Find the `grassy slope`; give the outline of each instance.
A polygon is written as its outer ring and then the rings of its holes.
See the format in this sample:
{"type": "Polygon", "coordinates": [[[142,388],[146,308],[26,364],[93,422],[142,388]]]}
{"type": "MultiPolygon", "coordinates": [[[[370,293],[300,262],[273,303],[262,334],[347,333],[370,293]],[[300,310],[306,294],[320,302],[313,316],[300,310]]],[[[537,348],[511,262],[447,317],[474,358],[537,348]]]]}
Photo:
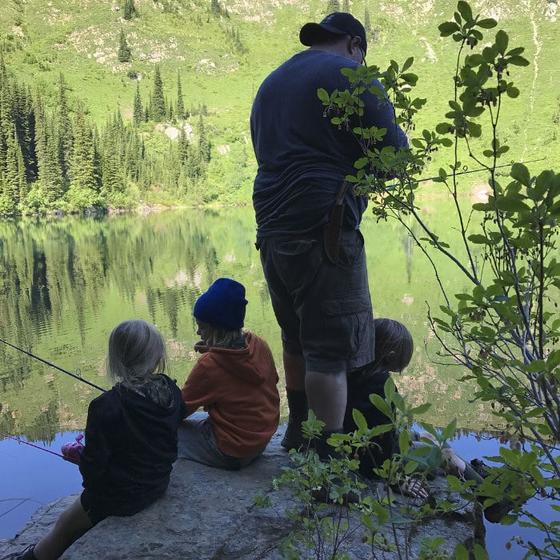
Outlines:
{"type": "MultiPolygon", "coordinates": [[[[230,12],[230,19],[210,16],[208,12],[209,0],[167,0],[177,13],[166,13],[151,0],[135,0],[141,16],[129,22],[122,19],[118,0],[26,0],[19,9],[17,0],[8,0],[9,8],[0,11],[0,33],[18,35],[23,49],[6,55],[10,66],[17,74],[47,91],[53,91],[59,72],[63,72],[76,97],[84,100],[99,123],[118,106],[130,118],[135,84],[126,74],[130,69],[142,74],[141,90],[146,99],[150,89],[155,61],[160,61],[165,85],[170,98],[175,98],[176,71],[181,71],[187,108],[203,103],[209,107],[211,131],[215,146],[229,144],[232,151],[220,157],[222,170],[213,179],[227,181],[239,160],[246,154],[249,165],[241,172],[242,196],[247,196],[253,165],[247,124],[252,98],[259,84],[269,71],[299,49],[297,32],[303,22],[322,18],[325,0],[302,2],[294,0],[227,0],[223,2],[230,12]],[[133,63],[119,64],[116,57],[120,27],[125,30],[133,53],[133,63]],[[235,55],[224,30],[232,26],[238,29],[248,53],[235,55]],[[23,22],[18,28],[13,25],[18,18],[23,22]]],[[[502,25],[511,35],[511,44],[524,45],[533,65],[526,69],[518,69],[514,79],[519,81],[522,97],[510,103],[505,112],[506,122],[503,130],[512,147],[511,157],[548,156],[547,167],[560,164],[560,138],[553,120],[560,103],[555,86],[560,79],[560,66],[556,64],[560,50],[555,39],[559,24],[543,17],[548,0],[527,0],[522,4],[514,0],[476,2],[476,9],[500,19],[502,25]]],[[[421,126],[433,126],[441,118],[452,90],[450,77],[454,63],[452,52],[448,50],[449,41],[438,38],[437,24],[450,17],[455,2],[447,0],[420,1],[400,0],[394,1],[370,0],[368,4],[373,23],[380,35],[370,49],[369,62],[384,65],[391,58],[402,61],[411,54],[416,58],[416,72],[420,75],[419,90],[430,101],[420,121],[421,126]]],[[[357,17],[364,17],[364,1],[356,0],[350,5],[357,17]]]]}

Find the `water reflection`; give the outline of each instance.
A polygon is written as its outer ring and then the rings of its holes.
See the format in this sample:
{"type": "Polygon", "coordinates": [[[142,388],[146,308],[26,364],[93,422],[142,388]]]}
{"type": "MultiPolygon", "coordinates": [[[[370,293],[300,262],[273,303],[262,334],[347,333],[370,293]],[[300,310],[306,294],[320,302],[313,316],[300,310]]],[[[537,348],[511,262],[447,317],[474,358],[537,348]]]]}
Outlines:
{"type": "MultiPolygon", "coordinates": [[[[270,342],[279,367],[281,354],[279,331],[273,316],[254,241],[253,215],[249,208],[218,211],[173,211],[143,217],[121,216],[104,219],[2,222],[0,226],[0,336],[74,371],[102,386],[109,386],[104,373],[104,354],[109,331],[121,320],[140,316],[158,325],[168,342],[172,375],[182,383],[196,359],[192,347],[197,338],[191,313],[195,299],[218,276],[232,276],[246,284],[249,302],[246,324],[270,342]]],[[[488,426],[489,416],[481,406],[467,403],[472,390],[456,381],[461,372],[431,364],[427,354],[435,355],[438,349],[428,332],[426,317],[426,300],[435,308],[441,303],[429,265],[415,251],[411,240],[400,226],[366,220],[363,228],[366,239],[371,290],[377,315],[401,319],[411,330],[417,347],[410,369],[397,381],[414,402],[430,400],[435,403],[429,419],[441,425],[457,415],[461,426],[472,429],[488,426]]],[[[82,428],[88,403],[97,392],[0,344],[0,389],[1,393],[0,430],[49,442],[57,432],[82,428]]],[[[451,268],[443,274],[452,285],[460,280],[451,268]]]]}

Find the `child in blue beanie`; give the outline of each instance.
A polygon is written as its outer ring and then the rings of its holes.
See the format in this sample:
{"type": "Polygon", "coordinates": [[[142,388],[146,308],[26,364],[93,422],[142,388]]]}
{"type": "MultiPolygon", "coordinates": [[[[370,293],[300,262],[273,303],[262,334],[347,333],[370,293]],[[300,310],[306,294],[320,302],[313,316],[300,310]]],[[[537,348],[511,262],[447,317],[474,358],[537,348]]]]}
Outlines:
{"type": "Polygon", "coordinates": [[[254,334],[243,330],[247,302],[243,285],[231,279],[219,278],[196,301],[193,312],[202,341],[194,346],[202,355],[184,384],[182,395],[189,416],[180,428],[178,435],[179,442],[178,457],[233,471],[249,464],[262,453],[277,428],[279,419],[279,397],[276,385],[278,377],[271,351],[265,341],[254,334]],[[202,406],[205,412],[193,413],[202,406]]]}

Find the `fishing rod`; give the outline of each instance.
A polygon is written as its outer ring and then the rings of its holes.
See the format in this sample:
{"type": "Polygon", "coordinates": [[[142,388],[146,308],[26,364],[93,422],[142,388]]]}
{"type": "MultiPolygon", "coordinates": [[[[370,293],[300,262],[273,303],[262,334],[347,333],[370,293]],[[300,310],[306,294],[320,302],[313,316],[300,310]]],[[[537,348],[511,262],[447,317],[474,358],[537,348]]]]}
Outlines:
{"type": "Polygon", "coordinates": [[[102,392],[106,392],[107,390],[85,379],[78,374],[69,371],[57,365],[34,354],[11,343],[1,338],[0,337],[0,342],[10,347],[23,353],[28,356],[64,373],[69,376],[90,386],[102,392]]]}
{"type": "MultiPolygon", "coordinates": [[[[515,162],[499,165],[493,169],[498,169],[507,167],[511,167],[515,163],[520,163],[522,164],[540,162],[546,160],[545,156],[544,158],[533,159],[520,162],[515,162]]],[[[486,171],[490,171],[485,167],[475,168],[477,169],[467,170],[469,169],[456,173],[455,172],[455,176],[475,173],[486,171]]],[[[440,175],[436,176],[428,177],[410,181],[413,183],[420,183],[440,179],[440,175]]],[[[387,185],[384,189],[395,189],[400,185],[396,184],[387,185]]]]}
{"type": "Polygon", "coordinates": [[[62,454],[58,453],[46,448],[32,443],[24,440],[17,436],[13,436],[4,432],[0,432],[0,436],[16,441],[21,444],[24,444],[34,448],[67,460],[62,454]]]}

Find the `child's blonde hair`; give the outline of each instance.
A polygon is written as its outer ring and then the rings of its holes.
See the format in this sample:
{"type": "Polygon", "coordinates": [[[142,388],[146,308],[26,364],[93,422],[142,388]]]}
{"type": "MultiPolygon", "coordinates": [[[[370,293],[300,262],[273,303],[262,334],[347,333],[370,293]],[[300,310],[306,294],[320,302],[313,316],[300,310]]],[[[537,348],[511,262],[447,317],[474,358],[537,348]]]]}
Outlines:
{"type": "Polygon", "coordinates": [[[107,363],[109,376],[115,381],[130,386],[140,386],[146,383],[154,374],[164,373],[166,365],[166,356],[165,345],[162,337],[155,326],[143,320],[129,320],[121,323],[114,328],[109,338],[107,363]]]}

